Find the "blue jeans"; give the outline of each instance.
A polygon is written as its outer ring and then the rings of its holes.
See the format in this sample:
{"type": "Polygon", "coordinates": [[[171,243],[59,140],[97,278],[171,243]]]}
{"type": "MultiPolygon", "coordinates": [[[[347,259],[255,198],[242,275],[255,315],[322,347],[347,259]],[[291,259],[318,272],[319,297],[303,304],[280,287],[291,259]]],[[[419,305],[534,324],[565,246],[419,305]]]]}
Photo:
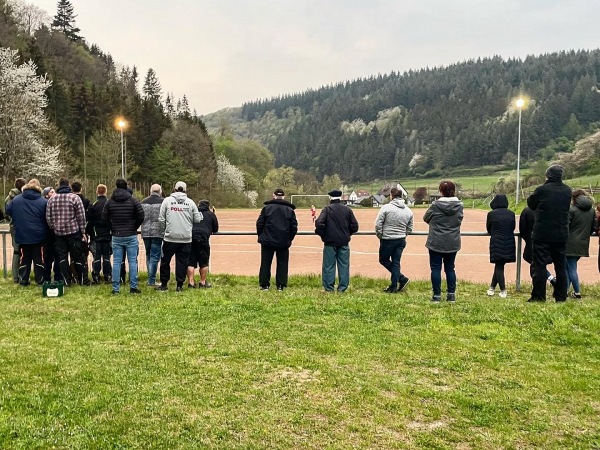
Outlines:
{"type": "Polygon", "coordinates": [[[334,287],[336,270],[336,263],[337,267],[339,280],[338,287],[338,292],[343,292],[349,287],[349,273],[350,251],[349,246],[331,246],[325,245],[323,249],[322,274],[322,285],[326,291],[333,291],[334,287]]]}
{"type": "Polygon", "coordinates": [[[567,272],[567,288],[572,284],[575,293],[580,293],[580,287],[578,275],[577,270],[577,264],[580,258],[575,256],[566,256],[567,272]]]}
{"type": "Polygon", "coordinates": [[[400,268],[400,262],[403,251],[406,246],[406,238],[399,238],[401,239],[383,240],[380,241],[379,256],[379,263],[387,269],[391,274],[391,288],[396,289],[399,282],[406,283],[407,277],[402,274],[400,268]]]}
{"type": "Polygon", "coordinates": [[[446,253],[440,253],[430,250],[429,249],[431,276],[431,282],[434,296],[441,296],[441,273],[442,263],[443,263],[446,276],[447,286],[447,293],[456,293],[456,287],[455,259],[458,252],[446,253]]]}
{"type": "Polygon", "coordinates": [[[162,245],[163,238],[153,237],[151,238],[143,238],[146,254],[146,263],[148,275],[148,285],[154,285],[156,281],[156,277],[159,263],[160,262],[162,245]]]}
{"type": "Polygon", "coordinates": [[[118,292],[120,287],[120,282],[121,262],[122,264],[124,254],[126,254],[129,262],[129,271],[130,289],[137,289],[138,285],[138,275],[137,258],[139,243],[136,235],[124,237],[112,236],[113,257],[112,280],[112,290],[118,292]]]}

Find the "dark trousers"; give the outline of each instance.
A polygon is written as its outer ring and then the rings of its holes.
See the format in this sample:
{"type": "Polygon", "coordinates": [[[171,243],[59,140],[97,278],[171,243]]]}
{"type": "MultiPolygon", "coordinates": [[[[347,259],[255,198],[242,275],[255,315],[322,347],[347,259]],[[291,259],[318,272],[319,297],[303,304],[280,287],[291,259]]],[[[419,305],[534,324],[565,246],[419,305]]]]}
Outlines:
{"type": "Polygon", "coordinates": [[[546,267],[547,261],[552,260],[554,265],[556,281],[554,289],[554,297],[558,300],[565,300],[567,297],[567,288],[566,251],[566,242],[551,243],[538,241],[534,239],[533,244],[532,282],[533,284],[531,298],[537,300],[546,300],[546,288],[547,274],[546,267]]]}
{"type": "Polygon", "coordinates": [[[391,289],[397,289],[399,283],[405,283],[408,278],[401,273],[400,263],[402,254],[406,246],[406,238],[399,238],[401,239],[380,240],[379,257],[379,263],[389,271],[391,275],[391,289]]]}
{"type": "Polygon", "coordinates": [[[259,283],[261,287],[270,287],[271,267],[274,255],[276,255],[276,260],[277,264],[276,269],[276,286],[287,287],[288,280],[289,248],[277,248],[261,245],[261,264],[259,272],[259,283]]]}
{"type": "Polygon", "coordinates": [[[162,255],[160,265],[160,281],[162,285],[167,285],[170,278],[170,262],[174,254],[176,259],[175,268],[175,273],[177,285],[182,287],[187,275],[187,270],[191,249],[191,243],[178,243],[163,241],[162,250],[162,255]]]}
{"type": "Polygon", "coordinates": [[[69,265],[68,256],[70,255],[74,266],[76,281],[80,284],[88,284],[89,280],[87,270],[87,245],[82,239],[81,234],[77,233],[76,234],[64,236],[56,236],[55,249],[60,260],[60,269],[64,284],[67,286],[71,284],[71,273],[69,265]]]}
{"type": "Polygon", "coordinates": [[[505,263],[495,263],[494,271],[490,287],[495,288],[498,284],[501,291],[505,291],[505,273],[504,271],[505,267],[505,263]]]}
{"type": "Polygon", "coordinates": [[[92,278],[96,281],[98,281],[100,277],[100,272],[102,271],[105,281],[112,279],[112,268],[111,261],[112,249],[110,241],[98,240],[93,240],[90,244],[90,250],[93,256],[92,269],[92,278]]]}
{"type": "Polygon", "coordinates": [[[60,258],[59,258],[55,248],[55,237],[53,232],[49,232],[47,239],[43,247],[44,271],[44,280],[48,282],[52,281],[52,270],[54,270],[54,281],[58,281],[62,279],[60,268],[60,258]]]}
{"type": "Polygon", "coordinates": [[[41,285],[44,280],[44,265],[42,251],[43,243],[39,243],[37,244],[20,244],[19,279],[19,283],[22,285],[30,285],[30,280],[31,264],[34,263],[34,275],[36,284],[41,285]]]}
{"type": "Polygon", "coordinates": [[[439,253],[429,249],[431,276],[432,289],[434,296],[441,296],[441,283],[442,285],[441,270],[443,265],[446,276],[447,286],[447,293],[455,293],[456,289],[457,279],[455,271],[455,261],[457,252],[447,253],[439,253]]]}

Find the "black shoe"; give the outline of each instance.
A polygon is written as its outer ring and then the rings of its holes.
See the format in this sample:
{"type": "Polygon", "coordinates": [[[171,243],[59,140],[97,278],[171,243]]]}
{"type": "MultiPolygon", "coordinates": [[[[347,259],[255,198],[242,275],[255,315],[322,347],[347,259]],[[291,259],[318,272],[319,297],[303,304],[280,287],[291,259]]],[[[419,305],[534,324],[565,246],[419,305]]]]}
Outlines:
{"type": "Polygon", "coordinates": [[[84,280],[83,280],[81,284],[83,286],[91,286],[92,284],[92,282],[88,279],[84,280]]]}
{"type": "Polygon", "coordinates": [[[567,299],[565,298],[560,298],[562,299],[556,298],[555,301],[558,302],[566,302],[567,299]]]}
{"type": "Polygon", "coordinates": [[[183,286],[177,286],[176,288],[176,292],[182,292],[183,290],[183,286]]]}
{"type": "Polygon", "coordinates": [[[538,302],[544,302],[547,300],[543,299],[535,298],[532,297],[528,299],[527,302],[533,303],[538,302]]]}
{"type": "Polygon", "coordinates": [[[121,293],[118,291],[112,291],[112,295],[118,295],[121,293]]]}
{"type": "Polygon", "coordinates": [[[271,287],[267,286],[261,286],[260,289],[262,291],[269,291],[269,288],[271,287]]]}
{"type": "Polygon", "coordinates": [[[581,299],[582,297],[583,296],[579,293],[573,292],[571,292],[570,296],[573,298],[577,299],[581,299]]]}
{"type": "Polygon", "coordinates": [[[96,285],[100,283],[100,281],[99,277],[94,275],[92,278],[92,282],[91,283],[92,285],[96,285]]]}
{"type": "Polygon", "coordinates": [[[196,285],[194,284],[188,284],[188,286],[186,286],[190,289],[192,289],[196,288],[196,285]]]}
{"type": "Polygon", "coordinates": [[[200,283],[198,284],[198,288],[210,288],[212,287],[211,283],[207,282],[205,282],[205,284],[200,283]]]}
{"type": "Polygon", "coordinates": [[[431,302],[433,302],[437,303],[441,301],[441,295],[433,295],[431,299],[431,302]]]}
{"type": "Polygon", "coordinates": [[[130,288],[130,294],[140,294],[143,292],[140,289],[136,288],[130,288]]]}
{"type": "Polygon", "coordinates": [[[555,287],[557,282],[556,279],[557,278],[553,278],[549,281],[552,286],[555,287]]]}
{"type": "Polygon", "coordinates": [[[277,286],[277,291],[283,291],[285,287],[280,285],[281,286],[277,286]]]}
{"type": "Polygon", "coordinates": [[[156,290],[164,292],[168,291],[168,286],[166,285],[162,285],[162,284],[158,286],[157,285],[156,290]]]}
{"type": "Polygon", "coordinates": [[[452,302],[452,303],[456,301],[456,294],[454,293],[447,293],[446,299],[448,302],[452,302]]]}
{"type": "Polygon", "coordinates": [[[388,293],[396,293],[399,291],[396,288],[390,285],[391,286],[389,286],[383,290],[383,292],[388,293]]]}
{"type": "Polygon", "coordinates": [[[104,277],[105,282],[108,283],[112,283],[112,276],[108,276],[104,277]]]}
{"type": "Polygon", "coordinates": [[[407,278],[405,281],[406,282],[400,282],[398,286],[398,292],[403,292],[406,287],[410,282],[410,279],[407,278]]]}

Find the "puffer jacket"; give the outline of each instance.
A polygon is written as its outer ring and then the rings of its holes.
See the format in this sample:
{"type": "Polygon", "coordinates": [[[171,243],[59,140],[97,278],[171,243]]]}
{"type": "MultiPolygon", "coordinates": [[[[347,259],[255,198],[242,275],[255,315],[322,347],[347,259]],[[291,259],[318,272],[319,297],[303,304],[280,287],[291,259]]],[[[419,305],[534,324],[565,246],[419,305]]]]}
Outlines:
{"type": "Polygon", "coordinates": [[[535,212],[535,220],[532,237],[534,241],[537,240],[542,242],[557,243],[567,242],[569,233],[569,211],[571,200],[571,188],[563,183],[559,177],[553,177],[547,175],[548,179],[543,185],[536,188],[534,192],[527,200],[528,207],[535,212]]]}
{"type": "Polygon", "coordinates": [[[375,222],[375,231],[378,238],[382,240],[392,240],[404,238],[413,231],[413,212],[406,205],[404,200],[400,198],[394,198],[391,202],[381,207],[375,222]]]}
{"type": "Polygon", "coordinates": [[[569,212],[569,236],[567,241],[566,256],[581,257],[589,257],[589,252],[590,236],[594,230],[595,214],[593,207],[593,203],[592,199],[584,195],[580,195],[571,206],[569,212]]]}
{"type": "Polygon", "coordinates": [[[514,212],[508,209],[509,202],[506,195],[500,194],[495,196],[490,205],[492,209],[487,215],[486,228],[491,237],[489,246],[490,258],[490,263],[508,263],[516,261],[516,248],[514,235],[514,231],[516,223],[514,212]]]}
{"type": "Polygon", "coordinates": [[[145,213],[144,221],[141,226],[141,233],[143,238],[164,238],[164,226],[160,223],[159,218],[160,209],[164,199],[157,193],[152,193],[150,196],[143,199],[141,203],[145,213]]]}
{"type": "Polygon", "coordinates": [[[258,242],[263,245],[274,248],[289,248],[298,230],[298,225],[295,213],[296,206],[283,199],[273,199],[265,202],[258,219],[257,218],[256,226],[258,237],[258,242]]]}
{"type": "Polygon", "coordinates": [[[16,196],[7,206],[7,212],[12,218],[15,229],[15,241],[19,244],[39,244],[44,242],[49,229],[45,217],[46,214],[47,200],[41,196],[41,189],[30,188],[23,190],[21,195],[16,196]]]}
{"type": "Polygon", "coordinates": [[[136,199],[125,189],[117,188],[113,193],[107,202],[102,212],[102,219],[111,223],[111,230],[112,236],[123,237],[127,237],[137,235],[137,231],[144,219],[144,211],[139,201],[136,199]]]}
{"type": "Polygon", "coordinates": [[[315,221],[315,233],[319,235],[326,246],[346,246],[351,239],[351,235],[355,233],[359,230],[359,225],[352,210],[348,206],[341,204],[340,200],[333,200],[330,205],[326,206],[315,221]]]}
{"type": "Polygon", "coordinates": [[[459,251],[461,247],[460,227],[463,217],[463,203],[456,197],[441,197],[430,205],[423,218],[425,222],[429,224],[429,231],[426,243],[426,247],[434,252],[443,253],[451,253],[459,251]]]}

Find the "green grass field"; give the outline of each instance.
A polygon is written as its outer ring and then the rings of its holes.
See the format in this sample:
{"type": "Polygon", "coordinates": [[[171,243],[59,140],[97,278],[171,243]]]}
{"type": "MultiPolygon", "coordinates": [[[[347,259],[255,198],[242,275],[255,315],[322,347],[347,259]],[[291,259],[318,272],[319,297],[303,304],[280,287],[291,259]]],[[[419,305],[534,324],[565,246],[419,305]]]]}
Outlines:
{"type": "Polygon", "coordinates": [[[213,276],[214,289],[160,293],[143,286],[144,294],[110,296],[110,286],[73,287],[61,298],[43,299],[39,287],[19,288],[5,280],[0,283],[0,449],[164,449],[365,448],[388,449],[599,449],[600,441],[600,286],[585,286],[583,302],[526,304],[527,294],[512,292],[508,299],[485,297],[485,286],[461,283],[456,304],[430,304],[429,282],[412,282],[406,294],[383,294],[384,281],[353,277],[351,292],[336,295],[321,293],[319,277],[292,277],[286,292],[259,292],[256,278],[213,276]]]}

